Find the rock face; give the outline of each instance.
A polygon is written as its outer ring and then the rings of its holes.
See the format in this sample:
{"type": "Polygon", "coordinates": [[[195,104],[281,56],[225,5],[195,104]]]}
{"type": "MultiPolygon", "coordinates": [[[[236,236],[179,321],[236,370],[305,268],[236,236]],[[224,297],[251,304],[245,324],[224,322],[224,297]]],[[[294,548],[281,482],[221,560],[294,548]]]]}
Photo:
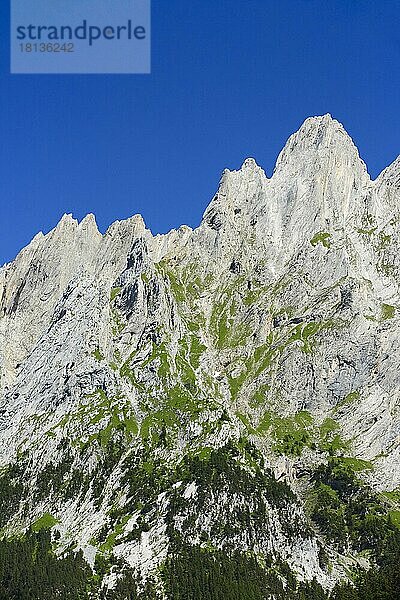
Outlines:
{"type": "MultiPolygon", "coordinates": [[[[400,484],[400,375],[399,334],[400,158],[372,182],[354,144],[340,123],[328,116],[309,118],[284,146],[270,180],[252,158],[246,160],[239,171],[226,171],[198,229],[184,227],[154,237],[138,215],[115,223],[101,236],[91,214],[80,223],[67,214],[49,235],[38,234],[13,262],[0,269],[0,463],[9,481],[9,499],[3,502],[3,537],[47,521],[59,554],[79,547],[100,578],[100,587],[107,598],[128,573],[136,579],[140,598],[187,598],[177,593],[179,564],[197,565],[193,556],[216,556],[215,561],[250,560],[269,578],[275,564],[275,590],[253,598],[280,598],[279,586],[295,591],[298,582],[316,581],[327,591],[348,573],[349,565],[362,565],[362,551],[374,552],[374,541],[352,525],[345,510],[366,490],[381,515],[399,515],[396,489],[400,484]],[[337,483],[348,477],[347,496],[337,483]]],[[[221,598],[211,590],[209,598],[221,598]]]]}

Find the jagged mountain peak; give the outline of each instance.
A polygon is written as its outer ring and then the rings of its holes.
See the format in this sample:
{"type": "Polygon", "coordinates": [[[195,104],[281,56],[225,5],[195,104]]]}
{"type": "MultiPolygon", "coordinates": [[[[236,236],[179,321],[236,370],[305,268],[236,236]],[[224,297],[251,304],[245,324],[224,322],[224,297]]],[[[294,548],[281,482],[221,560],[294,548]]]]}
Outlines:
{"type": "Polygon", "coordinates": [[[81,221],[79,224],[80,229],[84,229],[89,230],[93,229],[98,231],[98,229],[95,216],[93,213],[88,213],[81,221]]]}
{"type": "Polygon", "coordinates": [[[366,166],[360,157],[358,150],[352,139],[340,122],[333,118],[329,113],[322,116],[310,117],[305,120],[297,132],[291,135],[278,157],[274,171],[284,171],[291,167],[303,171],[308,162],[312,161],[314,170],[319,162],[325,170],[336,166],[354,171],[355,176],[369,178],[366,166]]]}
{"type": "Polygon", "coordinates": [[[399,189],[400,187],[400,154],[396,159],[381,172],[375,181],[376,181],[377,185],[383,183],[386,185],[399,189]]]}
{"type": "MultiPolygon", "coordinates": [[[[340,123],[328,115],[307,118],[298,131],[291,136],[280,154],[272,177],[268,180],[263,169],[251,158],[246,160],[240,169],[235,171],[225,170],[216,195],[204,213],[202,226],[213,230],[217,248],[221,248],[225,255],[229,255],[228,246],[236,254],[238,247],[248,246],[244,240],[251,240],[269,249],[268,253],[276,264],[296,254],[304,243],[322,230],[333,236],[339,231],[351,233],[355,228],[360,227],[373,187],[365,166],[352,140],[340,123]]],[[[370,203],[370,207],[378,220],[383,209],[370,203]]]]}
{"type": "Polygon", "coordinates": [[[328,113],[321,116],[315,116],[306,118],[298,130],[290,136],[283,150],[285,152],[314,149],[320,149],[326,147],[349,145],[356,149],[354,143],[342,124],[328,113]]]}

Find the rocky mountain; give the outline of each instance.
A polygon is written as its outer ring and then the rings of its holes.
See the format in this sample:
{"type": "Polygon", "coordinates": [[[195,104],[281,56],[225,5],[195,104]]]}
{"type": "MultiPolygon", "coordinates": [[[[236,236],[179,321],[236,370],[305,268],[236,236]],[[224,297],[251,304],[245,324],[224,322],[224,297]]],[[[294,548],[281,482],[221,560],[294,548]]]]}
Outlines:
{"type": "Polygon", "coordinates": [[[373,182],[355,146],[341,124],[329,116],[309,118],[284,146],[271,178],[250,158],[236,171],[226,170],[198,229],[183,226],[164,235],[152,235],[139,215],[113,224],[102,236],[91,214],[80,223],[67,214],[48,235],[38,234],[13,262],[0,269],[0,598],[69,598],[259,600],[290,598],[378,598],[374,591],[385,589],[389,600],[400,581],[398,562],[400,515],[400,315],[400,157],[373,182]]]}

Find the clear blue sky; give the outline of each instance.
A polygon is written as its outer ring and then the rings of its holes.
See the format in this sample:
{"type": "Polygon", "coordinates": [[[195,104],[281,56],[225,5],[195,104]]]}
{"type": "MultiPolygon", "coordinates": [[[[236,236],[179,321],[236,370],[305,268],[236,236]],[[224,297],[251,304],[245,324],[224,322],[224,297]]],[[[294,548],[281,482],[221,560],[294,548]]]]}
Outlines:
{"type": "Polygon", "coordinates": [[[152,75],[108,75],[25,76],[9,74],[8,2],[2,0],[0,11],[0,186],[0,264],[11,259],[40,229],[47,233],[66,211],[81,219],[87,212],[94,212],[102,232],[113,221],[140,212],[153,232],[164,232],[183,223],[197,225],[225,167],[238,168],[246,156],[254,156],[270,175],[277,155],[286,140],[307,116],[329,112],[343,123],[356,142],[373,178],[400,153],[400,10],[397,0],[273,0],[153,0],[152,75]]]}

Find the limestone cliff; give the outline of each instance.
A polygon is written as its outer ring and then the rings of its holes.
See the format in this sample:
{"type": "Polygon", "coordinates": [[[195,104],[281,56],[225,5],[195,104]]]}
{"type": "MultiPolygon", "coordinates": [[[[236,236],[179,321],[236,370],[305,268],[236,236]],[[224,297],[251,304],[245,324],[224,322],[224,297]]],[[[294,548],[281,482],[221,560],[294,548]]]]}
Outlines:
{"type": "Polygon", "coordinates": [[[400,164],[398,159],[372,182],[353,142],[340,123],[328,116],[308,118],[282,149],[270,180],[252,158],[237,171],[226,170],[198,229],[183,226],[164,235],[152,235],[139,215],[115,223],[101,236],[91,214],[80,223],[67,214],[49,235],[38,234],[13,262],[0,269],[0,460],[4,477],[17,465],[19,471],[9,479],[12,500],[3,506],[2,533],[6,537],[32,526],[50,528],[58,553],[81,548],[89,564],[101,575],[100,587],[106,598],[128,571],[136,579],[140,598],[178,598],[165,574],[191,548],[217,556],[251,556],[265,572],[276,572],[276,591],[266,589],[264,598],[280,598],[279,585],[295,593],[297,582],[316,580],[327,592],[353,568],[373,566],[375,546],[345,520],[347,507],[367,489],[376,513],[393,523],[399,520],[400,452],[400,379],[399,330],[400,164]],[[324,517],[337,509],[333,520],[343,517],[341,536],[324,517]],[[353,481],[347,498],[336,487],[345,476],[353,481]],[[337,498],[323,506],[321,486],[328,487],[337,498]],[[99,570],[99,556],[108,567],[99,570]]]}

